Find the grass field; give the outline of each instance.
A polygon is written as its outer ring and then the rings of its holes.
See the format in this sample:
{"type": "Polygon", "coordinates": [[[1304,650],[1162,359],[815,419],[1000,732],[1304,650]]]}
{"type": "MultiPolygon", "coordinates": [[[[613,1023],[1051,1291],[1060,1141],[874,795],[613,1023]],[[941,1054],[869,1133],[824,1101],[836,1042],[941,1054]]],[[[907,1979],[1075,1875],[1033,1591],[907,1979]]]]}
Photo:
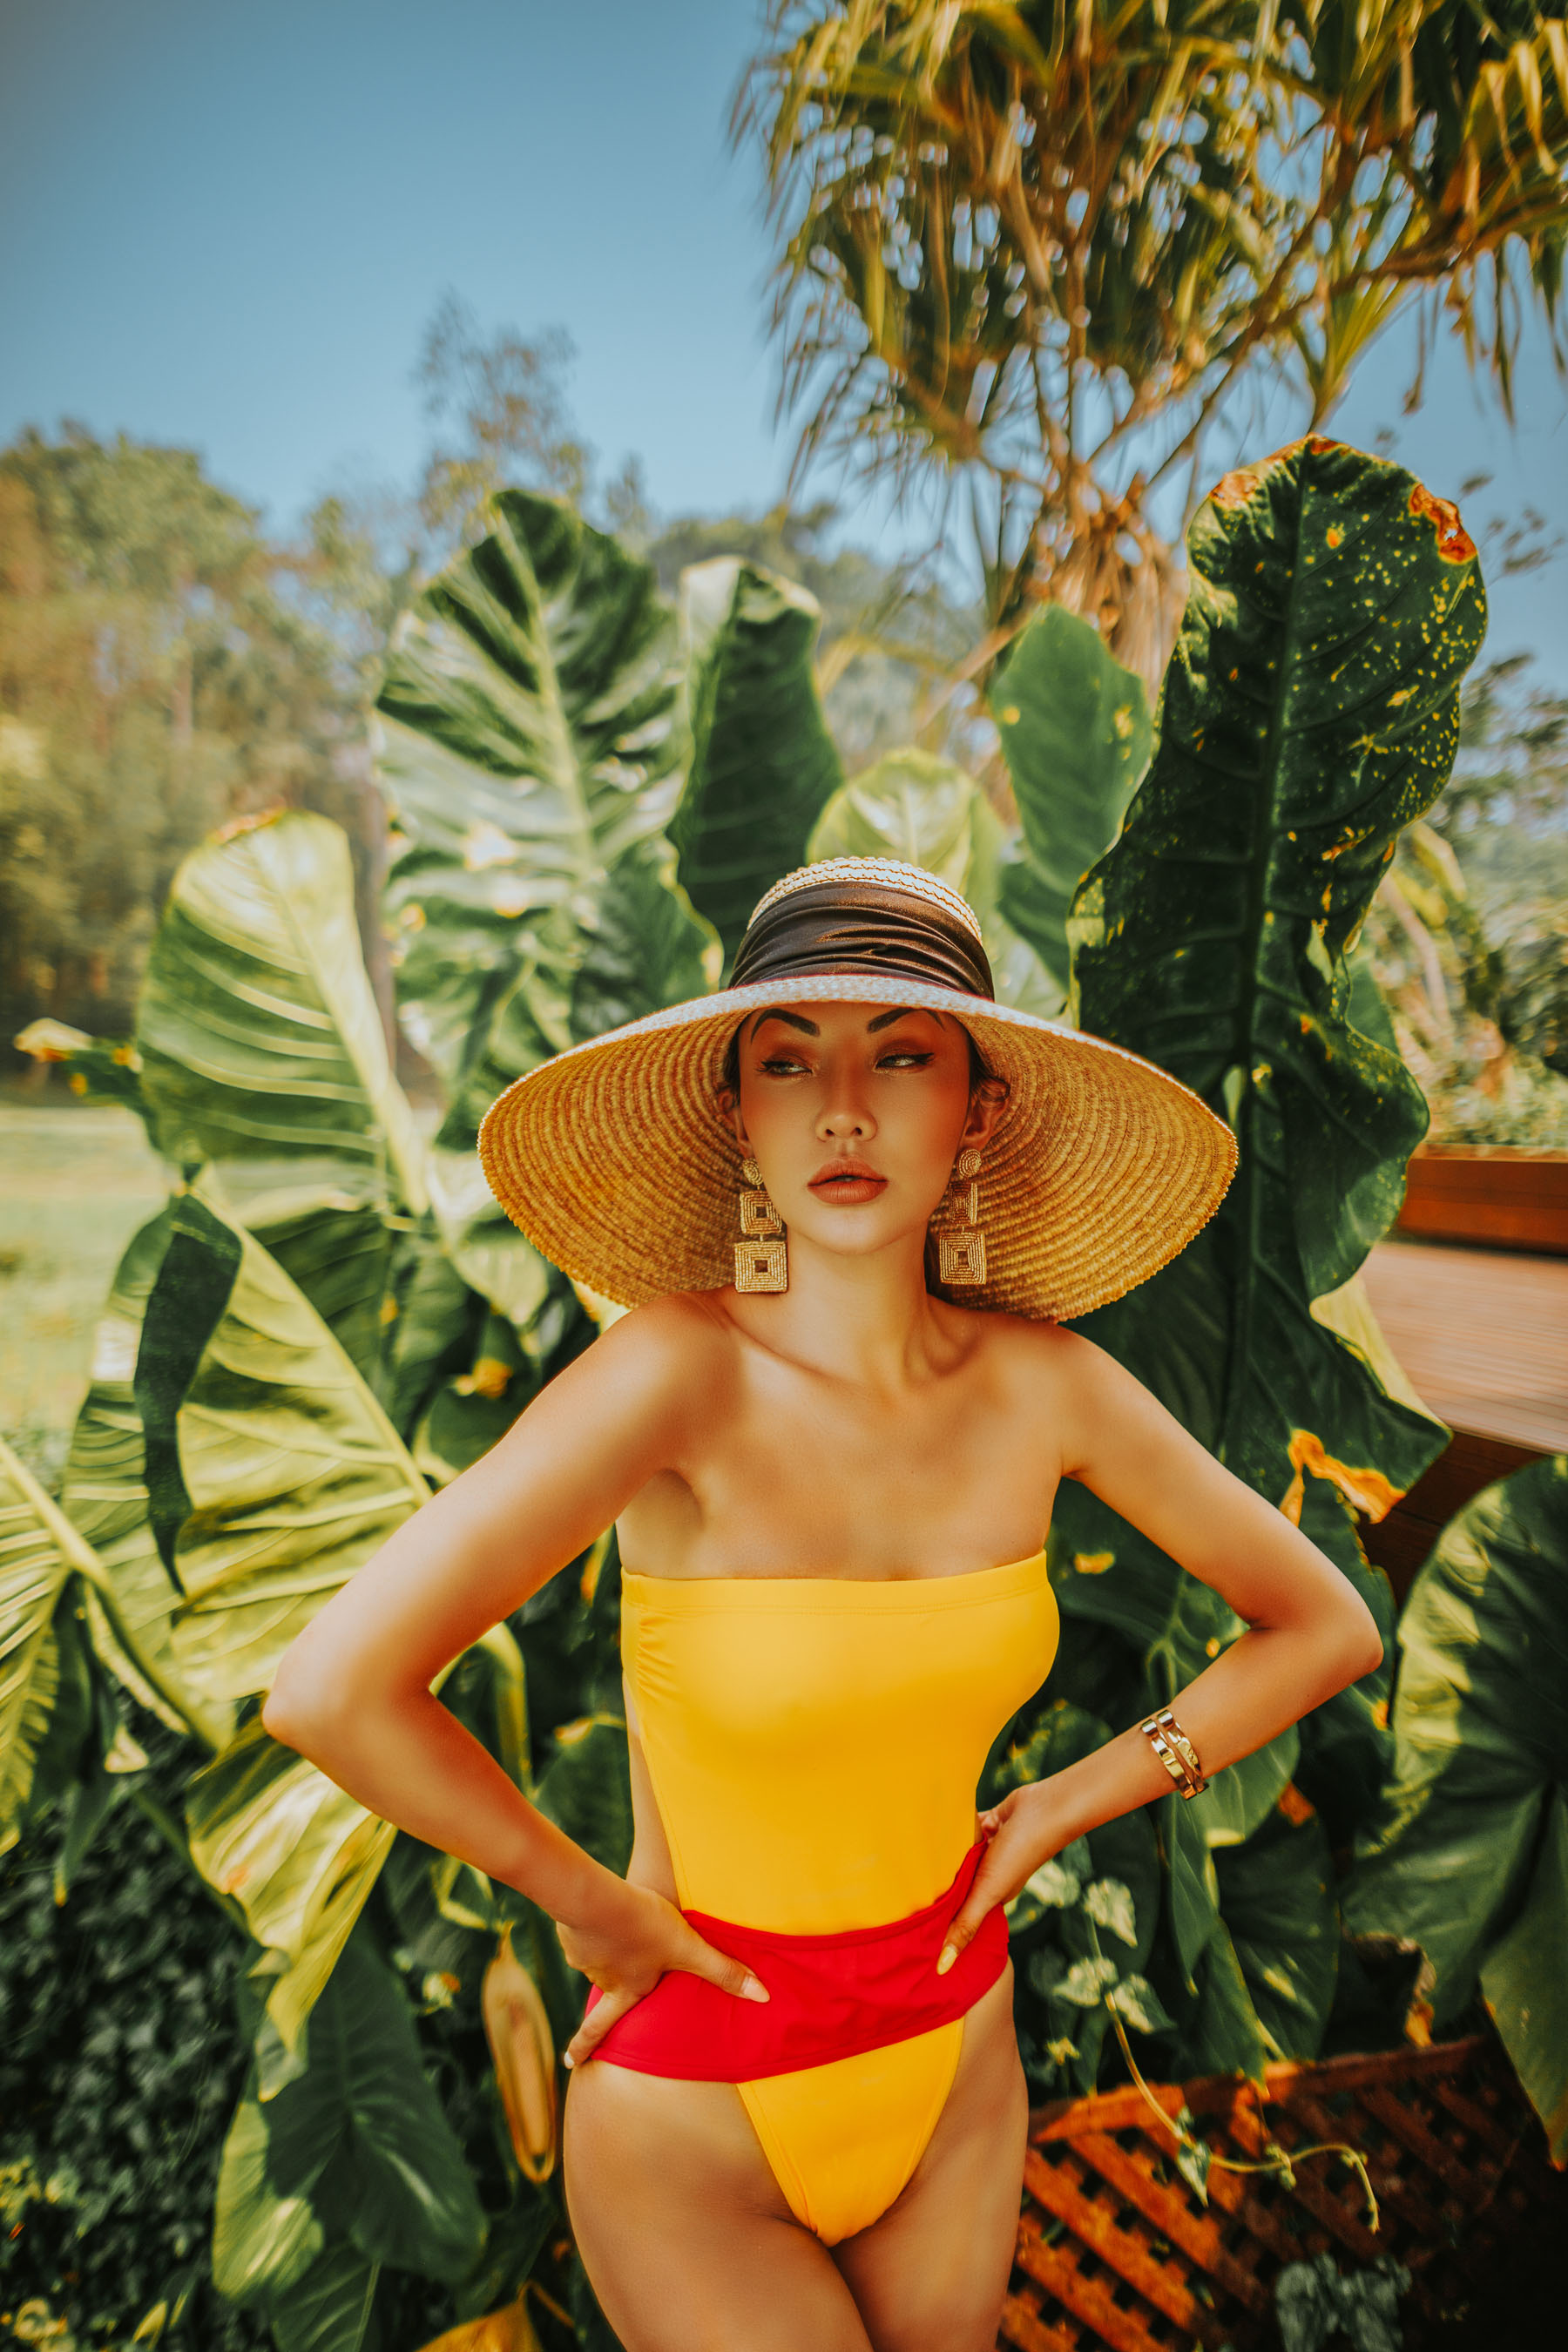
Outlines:
{"type": "Polygon", "coordinates": [[[47,1484],[54,1485],[87,1383],[94,1329],[120,1255],[131,1236],[162,1204],[167,1191],[163,1169],[134,1113],[118,1107],[26,1108],[0,1103],[0,1432],[47,1484]]]}

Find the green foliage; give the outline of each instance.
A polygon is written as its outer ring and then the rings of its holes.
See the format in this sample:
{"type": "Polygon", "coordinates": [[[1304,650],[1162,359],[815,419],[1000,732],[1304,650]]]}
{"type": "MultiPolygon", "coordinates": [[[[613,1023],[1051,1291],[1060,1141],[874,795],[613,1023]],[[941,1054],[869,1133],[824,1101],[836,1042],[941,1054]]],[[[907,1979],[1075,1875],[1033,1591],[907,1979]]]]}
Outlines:
{"type": "Polygon", "coordinates": [[[1053,604],[1016,638],[989,690],[1023,829],[1019,854],[1001,876],[1001,908],[1009,924],[1035,949],[1065,1003],[1070,988],[1067,918],[1079,882],[1111,843],[1149,761],[1152,736],[1144,687],[1112,657],[1097,628],[1053,604]]]}
{"type": "Polygon", "coordinates": [[[368,869],[363,794],[344,759],[355,698],[331,635],[300,611],[292,551],[263,536],[257,511],[208,480],[195,454],[119,438],[105,443],[69,425],[51,442],[28,428],[0,454],[0,1039],[39,1015],[124,1033],[160,908],[179,858],[211,827],[230,817],[285,801],[338,818],[360,842],[361,875],[368,869]]]}
{"type": "Polygon", "coordinates": [[[424,1207],[424,1189],[411,1114],[389,1068],[384,1035],[364,969],[355,924],[348,847],[341,831],[318,816],[294,812],[194,851],[176,874],[158,931],[137,1013],[142,1089],[161,1151],[179,1164],[277,1157],[342,1161],[373,1198],[424,1207]]]}
{"type": "Polygon", "coordinates": [[[1342,396],[1361,357],[1400,308],[1427,289],[1462,325],[1468,358],[1489,371],[1506,406],[1526,302],[1555,319],[1568,225],[1568,77],[1560,0],[1510,0],[1481,20],[1466,0],[1415,0],[1402,8],[1288,4],[1260,12],[1251,0],[1090,0],[1070,10],[1055,0],[886,0],[846,9],[826,0],[775,0],[735,117],[763,149],[778,245],[773,323],[782,343],[782,396],[803,414],[796,471],[826,451],[867,477],[969,496],[993,624],[1008,628],[1043,588],[1109,625],[1114,649],[1152,680],[1163,663],[1166,554],[1147,522],[1147,493],[1201,446],[1205,428],[1267,371],[1298,383],[1315,430],[1342,396]]]}
{"type": "MultiPolygon", "coordinates": [[[[1357,1585],[1389,1642],[1393,1597],[1361,1553],[1352,1512],[1381,1514],[1439,1450],[1440,1430],[1384,1390],[1368,1360],[1311,1314],[1312,1303],[1346,1282],[1394,1215],[1426,1108],[1396,1055],[1352,1025],[1347,950],[1401,827],[1432,803],[1454,752],[1458,679],[1479,640],[1484,614],[1472,549],[1454,517],[1397,469],[1327,443],[1304,443],[1218,488],[1188,535],[1193,583],[1181,639],[1162,694],[1160,747],[1116,842],[1079,887],[1069,919],[1078,1012],[1084,1025],[1165,1066],[1236,1126],[1242,1160],[1222,1210],[1170,1269],[1084,1325],[1238,1475],[1290,1515],[1357,1585]]],[[[1164,1800],[1168,1938],[1153,1971],[1180,2029],[1169,2053],[1178,2073],[1314,2054],[1327,2021],[1334,1937],[1321,1832],[1300,1825],[1298,1964],[1283,1969],[1227,1935],[1217,1852],[1253,1839],[1292,1778],[1338,1842],[1355,1830],[1386,1768],[1390,1739],[1378,1720],[1393,1663],[1226,1772],[1193,1806],[1164,1800]]],[[[1115,1722],[1163,1705],[1242,1629],[1226,1604],[1079,1486],[1060,1495],[1049,1542],[1059,1603],[1086,1634],[1065,1644],[1060,1688],[1115,1722]]],[[[1270,1872],[1262,1850],[1226,1865],[1241,1911],[1249,1875],[1266,1902],[1270,1872]]]]}
{"type": "Polygon", "coordinates": [[[679,855],[678,875],[693,905],[714,924],[727,958],[732,957],[755,902],[773,879],[805,861],[807,835],[843,772],[824,720],[812,670],[812,650],[821,616],[813,598],[788,582],[731,558],[717,558],[682,575],[682,622],[688,658],[688,709],[692,744],[690,766],[670,833],[679,855]]]}
{"type": "Polygon", "coordinates": [[[401,1019],[449,1091],[444,1144],[467,1149],[488,1104],[516,1076],[619,1017],[654,982],[660,1003],[701,991],[710,932],[672,894],[667,827],[679,794],[685,746],[672,619],[658,599],[651,572],[559,505],[510,490],[493,502],[494,530],[425,593],[393,656],[380,696],[380,765],[400,829],[389,887],[401,1019]]]}
{"type": "Polygon", "coordinates": [[[1396,1753],[1379,1816],[1363,1833],[1345,1897],[1347,1923],[1359,1933],[1405,1937],[1421,1945],[1436,1975],[1432,1998],[1435,2026],[1450,2029],[1480,1987],[1561,2161],[1568,2149],[1568,2011],[1563,2000],[1563,1937],[1568,1924],[1568,1819],[1562,1789],[1568,1775],[1568,1703],[1561,1665],[1568,1637],[1568,1456],[1534,1463],[1475,1497],[1448,1527],[1416,1577],[1399,1621],[1400,1666],[1393,1719],[1396,1753]]]}
{"type": "MultiPolygon", "coordinates": [[[[68,1895],[143,1760],[114,1691],[204,1733],[215,1752],[154,1817],[232,1925],[248,1929],[239,2041],[247,2075],[225,2154],[216,2248],[219,2284],[264,2313],[279,2352],[396,2352],[542,2280],[588,2345],[605,2343],[559,2200],[519,2180],[478,2025],[479,1979],[507,1926],[563,2042],[584,1990],[534,1906],[383,1824],[263,1731],[254,1706],[292,1636],[430,1491],[479,1457],[593,1330],[576,1294],[499,1214],[472,1145],[492,1094],[548,1054],[712,984],[753,898],[801,856],[891,850],[948,875],[977,908],[1005,1000],[1054,1010],[1068,966],[1084,1022],[1172,1067],[1237,1127],[1243,1166],[1222,1213],[1179,1262],[1091,1327],[1197,1433],[1319,1540],[1389,1621],[1350,1517],[1407,1485],[1435,1449],[1433,1424],[1382,1389],[1374,1333],[1342,1340],[1311,1309],[1345,1282],[1390,1218],[1422,1114],[1375,994],[1345,958],[1393,841],[1438,789],[1452,751],[1454,688],[1479,631],[1479,588],[1456,520],[1394,469],[1316,443],[1223,485],[1193,529],[1194,590],[1149,774],[1142,693],[1081,622],[1047,611],[1018,635],[992,696],[1022,824],[1014,835],[962,767],[911,747],[841,783],[810,667],[811,600],[752,563],[710,562],[687,586],[689,677],[653,571],[562,505],[512,489],[411,612],[380,698],[383,756],[401,824],[391,886],[404,1016],[448,1088],[443,1131],[426,1148],[389,1073],[352,935],[347,861],[330,828],[298,814],[208,845],[183,868],[152,961],[136,1099],[197,1172],[130,1246],[105,1318],[59,1512],[32,1512],[1,1634],[23,1666],[10,1753],[36,1809],[66,1791],[55,1876],[68,1895]]],[[[1172,1800],[1099,1831],[1037,1874],[1013,1911],[1020,2039],[1035,2094],[1089,2089],[1118,2065],[1117,2025],[1146,2037],[1159,2072],[1184,2074],[1316,2054],[1334,2000],[1339,1937],[1329,1850],[1363,1818],[1390,1748],[1377,1718],[1386,1670],[1220,1777],[1195,1807],[1172,1800]]],[[[614,1538],[605,1537],[449,1670],[445,1702],[550,1818],[617,1871],[632,1842],[614,1538]]],[[[988,1767],[988,1796],[1068,1763],[1184,1684],[1242,1629],[1218,1598],[1069,1483],[1051,1539],[1064,1636],[1052,1685],[1011,1726],[988,1767]]],[[[1557,1917],[1543,1877],[1540,1923],[1492,1956],[1526,1975],[1557,1917]]]]}
{"type": "Polygon", "coordinates": [[[127,1786],[60,1906],[54,1890],[68,1816],[57,1805],[28,1824],[0,1876],[0,2307],[40,2296],[83,2346],[122,2346],[160,2303],[173,2319],[163,2342],[196,2352],[247,2352],[269,2341],[258,2319],[233,2309],[213,2290],[207,2253],[216,2178],[227,2116],[246,2070],[246,2043],[235,2033],[234,1996],[245,1962],[245,1941],[137,1799],[142,1794],[169,1815],[192,1758],[169,1733],[141,1718],[153,1762],[142,1782],[127,1786]]]}

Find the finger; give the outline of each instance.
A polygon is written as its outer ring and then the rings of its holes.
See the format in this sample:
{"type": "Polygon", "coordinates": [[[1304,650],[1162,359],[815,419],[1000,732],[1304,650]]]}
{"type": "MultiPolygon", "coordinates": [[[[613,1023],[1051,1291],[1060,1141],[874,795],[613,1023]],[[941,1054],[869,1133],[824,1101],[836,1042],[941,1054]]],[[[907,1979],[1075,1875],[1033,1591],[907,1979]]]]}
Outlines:
{"type": "Polygon", "coordinates": [[[948,1927],[943,1945],[936,1964],[936,1971],[940,1976],[948,1973],[960,1955],[972,1940],[999,1898],[1000,1883],[982,1865],[963,1904],[948,1927]]]}
{"type": "Polygon", "coordinates": [[[742,1962],[713,1948],[693,1931],[689,1945],[683,1946],[682,1955],[674,1965],[705,1979],[734,1997],[766,2002],[771,1996],[742,1962]]]}
{"type": "Polygon", "coordinates": [[[570,2070],[591,2057],[612,2026],[633,2006],[639,1996],[624,1990],[603,1993],[573,2038],[563,2055],[563,2063],[570,2070]]]}

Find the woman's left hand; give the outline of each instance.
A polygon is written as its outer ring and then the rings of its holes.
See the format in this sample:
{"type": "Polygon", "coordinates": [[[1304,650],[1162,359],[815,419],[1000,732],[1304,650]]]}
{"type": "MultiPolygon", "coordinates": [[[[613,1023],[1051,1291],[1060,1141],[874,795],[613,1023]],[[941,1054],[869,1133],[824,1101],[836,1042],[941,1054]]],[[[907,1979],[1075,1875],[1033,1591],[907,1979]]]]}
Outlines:
{"type": "Polygon", "coordinates": [[[945,1975],[995,1905],[1011,1902],[1039,1866],[1071,1843],[1078,1832],[1053,1794],[1050,1781],[1040,1781],[1015,1790],[997,1806],[980,1817],[980,1830],[987,1843],[967,1896],[950,1925],[936,1969],[945,1975]]]}

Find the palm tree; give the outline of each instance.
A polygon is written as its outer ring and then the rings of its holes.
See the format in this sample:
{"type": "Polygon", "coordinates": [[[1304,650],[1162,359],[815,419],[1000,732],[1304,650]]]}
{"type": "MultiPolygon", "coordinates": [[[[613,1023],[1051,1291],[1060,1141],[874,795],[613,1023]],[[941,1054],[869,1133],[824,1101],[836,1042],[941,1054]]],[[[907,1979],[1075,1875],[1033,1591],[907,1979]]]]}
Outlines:
{"type": "Polygon", "coordinates": [[[1095,618],[1122,659],[1153,681],[1167,655],[1180,601],[1173,554],[1150,521],[1150,494],[1185,466],[1190,514],[1201,486],[1205,434],[1244,389],[1282,380],[1298,390],[1317,432],[1344,393],[1356,361],[1398,310],[1425,300],[1423,349],[1444,311],[1510,407],[1511,365],[1526,307],[1536,303],[1554,337],[1568,205],[1568,38],[1556,0],[773,0],[766,39],[736,99],[735,134],[761,139],[779,249],[773,323],[784,342],[781,404],[803,415],[796,470],[822,452],[846,457],[864,477],[927,481],[964,499],[984,565],[990,633],[974,657],[982,668],[1042,596],[1095,618]]]}

